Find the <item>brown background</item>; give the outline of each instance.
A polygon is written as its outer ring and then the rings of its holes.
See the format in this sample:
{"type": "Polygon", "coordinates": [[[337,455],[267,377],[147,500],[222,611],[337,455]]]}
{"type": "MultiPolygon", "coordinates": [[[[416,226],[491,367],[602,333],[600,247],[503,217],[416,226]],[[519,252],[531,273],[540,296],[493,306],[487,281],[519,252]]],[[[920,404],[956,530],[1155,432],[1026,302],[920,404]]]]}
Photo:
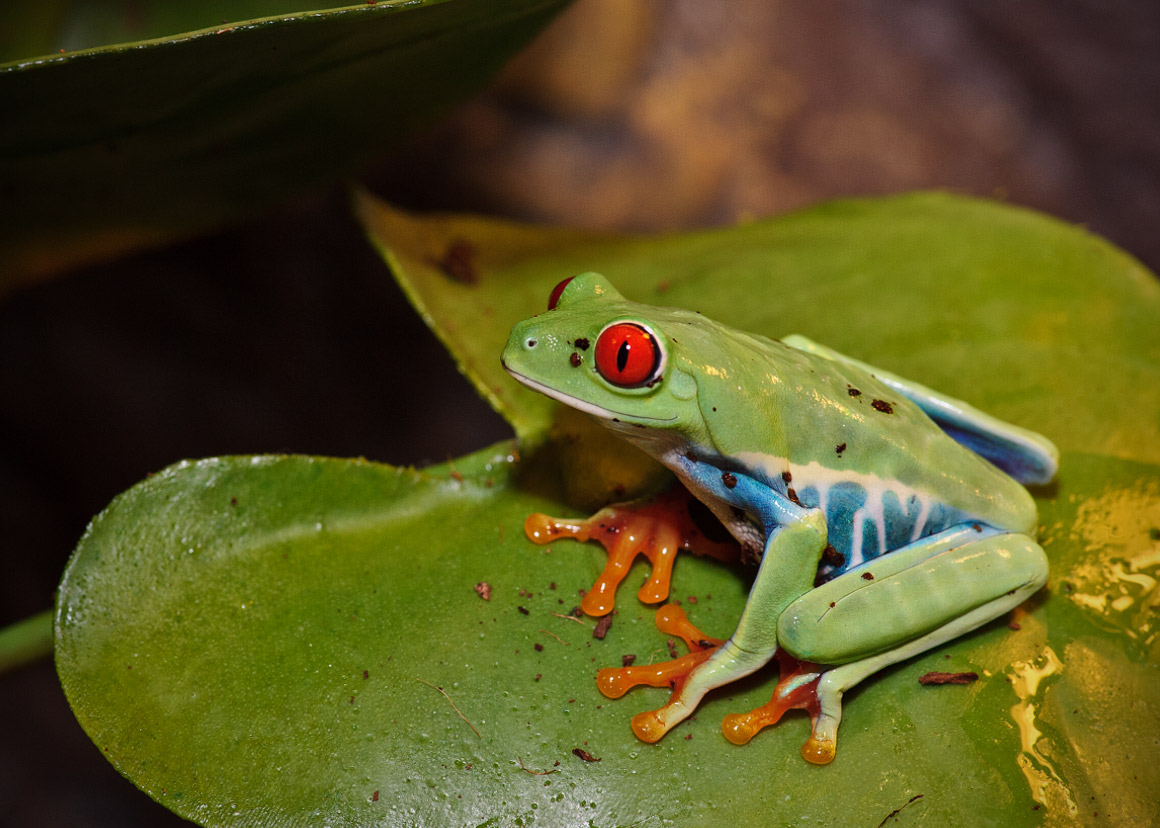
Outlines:
{"type": "MultiPolygon", "coordinates": [[[[540,221],[637,230],[696,228],[784,212],[836,196],[881,194],[935,187],[1008,200],[1087,225],[1157,268],[1160,262],[1160,5],[1153,0],[913,0],[792,3],[775,0],[582,0],[487,93],[383,159],[367,176],[377,191],[404,206],[486,212],[540,221]]],[[[358,455],[402,464],[442,460],[508,435],[505,425],[479,402],[413,314],[352,222],[338,188],[222,233],[73,273],[7,298],[0,312],[0,625],[47,608],[66,558],[88,519],[117,493],[152,471],[185,457],[273,451],[358,455]]],[[[121,779],[75,724],[47,662],[0,678],[0,827],[184,825],[121,779]]]]}

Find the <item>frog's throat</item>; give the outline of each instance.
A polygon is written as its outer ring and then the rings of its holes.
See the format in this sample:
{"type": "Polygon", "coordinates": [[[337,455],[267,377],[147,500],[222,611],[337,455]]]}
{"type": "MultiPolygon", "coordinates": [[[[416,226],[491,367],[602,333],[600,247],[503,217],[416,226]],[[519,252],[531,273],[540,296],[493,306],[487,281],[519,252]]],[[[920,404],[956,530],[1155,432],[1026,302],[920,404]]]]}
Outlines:
{"type": "Polygon", "coordinates": [[[518,381],[529,388],[576,409],[595,417],[607,420],[612,420],[623,418],[630,420],[641,420],[653,422],[672,422],[677,420],[677,416],[665,417],[651,417],[603,408],[587,401],[561,392],[551,387],[531,379],[509,368],[505,365],[505,369],[518,381]]]}

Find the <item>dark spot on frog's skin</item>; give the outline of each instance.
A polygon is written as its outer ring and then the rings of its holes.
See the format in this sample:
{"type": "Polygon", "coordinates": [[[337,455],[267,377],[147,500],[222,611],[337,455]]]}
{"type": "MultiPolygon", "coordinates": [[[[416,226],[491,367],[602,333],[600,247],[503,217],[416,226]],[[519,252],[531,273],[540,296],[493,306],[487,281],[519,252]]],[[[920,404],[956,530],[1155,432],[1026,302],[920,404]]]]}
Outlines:
{"type": "Polygon", "coordinates": [[[579,338],[574,341],[574,346],[582,350],[587,350],[590,345],[588,338],[579,338]]]}
{"type": "Polygon", "coordinates": [[[975,523],[973,524],[972,525],[972,529],[978,533],[982,533],[982,527],[979,523],[975,523]]]}
{"type": "Polygon", "coordinates": [[[731,489],[735,488],[738,482],[736,476],[729,472],[725,472],[721,474],[721,479],[726,488],[731,489]]]}
{"type": "Polygon", "coordinates": [[[579,353],[573,352],[570,356],[570,365],[575,368],[582,366],[582,359],[579,353]]]}
{"type": "Polygon", "coordinates": [[[791,472],[787,470],[783,472],[781,476],[784,482],[788,485],[792,480],[792,476],[791,472]]]}
{"type": "Polygon", "coordinates": [[[714,407],[712,407],[712,411],[715,412],[717,411],[717,409],[714,405],[714,407]]]}
{"type": "Polygon", "coordinates": [[[862,579],[870,581],[870,580],[874,580],[873,574],[869,572],[864,572],[860,575],[862,579]]]}
{"type": "Polygon", "coordinates": [[[836,454],[840,455],[847,449],[847,445],[844,441],[843,443],[837,444],[835,448],[836,454]]]}
{"type": "Polygon", "coordinates": [[[612,417],[612,422],[617,423],[621,422],[620,421],[619,419],[614,417],[613,419],[612,417]]]}
{"type": "Polygon", "coordinates": [[[852,397],[856,397],[860,396],[862,392],[858,389],[848,385],[848,394],[852,397]]]}
{"type": "Polygon", "coordinates": [[[841,567],[845,562],[845,557],[840,553],[831,545],[827,544],[822,554],[822,560],[827,564],[836,568],[841,567]]]}
{"type": "Polygon", "coordinates": [[[787,497],[796,505],[800,507],[803,505],[800,500],[799,500],[793,487],[787,487],[787,497]]]}
{"type": "Polygon", "coordinates": [[[893,414],[893,409],[891,403],[878,399],[874,399],[871,404],[874,409],[880,412],[888,414],[893,414]]]}

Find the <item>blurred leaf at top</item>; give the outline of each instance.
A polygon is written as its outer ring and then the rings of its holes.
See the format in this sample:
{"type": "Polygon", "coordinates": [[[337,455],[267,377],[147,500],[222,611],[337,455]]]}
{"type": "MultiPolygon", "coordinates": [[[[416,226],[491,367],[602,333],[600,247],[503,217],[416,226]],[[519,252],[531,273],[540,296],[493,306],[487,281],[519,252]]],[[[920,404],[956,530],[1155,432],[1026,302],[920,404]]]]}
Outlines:
{"type": "Polygon", "coordinates": [[[392,0],[354,5],[310,4],[300,0],[93,2],[11,0],[0,7],[0,115],[0,282],[0,290],[68,265],[240,217],[349,173],[405,134],[477,91],[496,70],[567,4],[568,0],[392,0]]]}

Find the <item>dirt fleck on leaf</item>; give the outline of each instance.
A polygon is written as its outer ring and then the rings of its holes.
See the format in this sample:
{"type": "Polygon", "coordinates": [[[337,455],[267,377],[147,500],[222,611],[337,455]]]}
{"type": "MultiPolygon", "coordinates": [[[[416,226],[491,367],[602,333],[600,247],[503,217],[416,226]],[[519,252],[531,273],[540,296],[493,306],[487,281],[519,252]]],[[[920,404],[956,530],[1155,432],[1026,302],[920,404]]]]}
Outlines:
{"type": "Polygon", "coordinates": [[[462,239],[452,240],[437,264],[442,272],[455,281],[468,285],[473,285],[479,282],[479,273],[475,263],[476,249],[472,244],[462,239]]]}
{"type": "Polygon", "coordinates": [[[578,747],[572,750],[573,755],[587,762],[594,762],[603,761],[599,758],[595,757],[587,751],[578,747]]]}
{"type": "Polygon", "coordinates": [[[612,619],[611,615],[606,615],[597,622],[593,631],[593,637],[599,639],[604,639],[608,631],[612,624],[612,619]]]}
{"type": "Polygon", "coordinates": [[[485,601],[489,601],[491,597],[491,586],[486,582],[480,582],[474,585],[474,589],[479,596],[485,601]]]}
{"type": "Polygon", "coordinates": [[[930,686],[950,684],[966,685],[975,682],[978,678],[978,674],[974,672],[960,672],[956,673],[932,671],[925,674],[919,678],[919,683],[925,686],[930,686]]]}

